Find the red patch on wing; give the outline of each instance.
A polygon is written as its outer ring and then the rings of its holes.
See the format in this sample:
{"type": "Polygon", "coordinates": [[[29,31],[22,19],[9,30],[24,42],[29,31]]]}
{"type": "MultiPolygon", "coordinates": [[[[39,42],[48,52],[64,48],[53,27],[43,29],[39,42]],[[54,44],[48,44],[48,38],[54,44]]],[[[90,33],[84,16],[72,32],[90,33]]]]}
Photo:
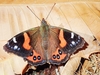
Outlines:
{"type": "Polygon", "coordinates": [[[32,62],[34,63],[42,61],[42,59],[41,55],[33,50],[33,55],[31,56],[26,57],[26,59],[27,59],[32,62]],[[40,58],[41,59],[38,59],[38,55],[40,58]],[[33,58],[36,57],[36,59],[33,58]]]}
{"type": "Polygon", "coordinates": [[[66,46],[67,44],[66,40],[64,39],[63,30],[61,28],[59,35],[60,45],[62,48],[66,46]]]}
{"type": "Polygon", "coordinates": [[[25,31],[24,36],[24,40],[25,38],[23,45],[23,46],[26,50],[30,50],[31,46],[29,45],[30,41],[30,39],[27,33],[25,31]]]}
{"type": "Polygon", "coordinates": [[[52,55],[52,56],[55,55],[57,57],[55,58],[52,57],[52,60],[60,61],[64,59],[64,58],[68,55],[63,53],[61,54],[60,55],[58,50],[60,49],[58,47],[56,50],[52,55]],[[59,55],[59,59],[58,60],[57,55],[59,55]]]}

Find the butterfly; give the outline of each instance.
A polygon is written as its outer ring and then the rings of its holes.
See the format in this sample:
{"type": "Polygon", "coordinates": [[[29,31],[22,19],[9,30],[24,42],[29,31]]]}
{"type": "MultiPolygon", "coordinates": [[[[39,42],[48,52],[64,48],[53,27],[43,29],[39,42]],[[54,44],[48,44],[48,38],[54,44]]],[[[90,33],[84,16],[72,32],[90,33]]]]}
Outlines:
{"type": "Polygon", "coordinates": [[[71,55],[80,49],[85,45],[86,41],[85,42],[84,38],[77,34],[72,31],[62,28],[49,25],[45,20],[44,17],[41,22],[41,26],[30,29],[22,32],[16,35],[9,40],[8,41],[4,46],[5,51],[7,51],[9,53],[13,53],[17,55],[22,57],[23,58],[29,62],[27,63],[33,64],[31,65],[37,66],[42,65],[46,63],[57,65],[59,65],[63,63],[67,62],[71,55]]]}

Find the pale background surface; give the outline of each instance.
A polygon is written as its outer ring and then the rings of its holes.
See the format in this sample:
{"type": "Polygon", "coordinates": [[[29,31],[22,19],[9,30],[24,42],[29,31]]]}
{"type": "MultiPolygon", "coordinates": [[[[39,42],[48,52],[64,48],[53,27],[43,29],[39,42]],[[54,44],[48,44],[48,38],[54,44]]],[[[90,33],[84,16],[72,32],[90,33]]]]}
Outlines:
{"type": "Polygon", "coordinates": [[[0,3],[3,4],[40,4],[53,3],[58,3],[71,2],[100,2],[100,0],[0,0],[0,3]]]}
{"type": "MultiPolygon", "coordinates": [[[[35,13],[40,19],[45,18],[46,18],[47,15],[52,7],[54,2],[56,2],[57,3],[53,9],[47,20],[46,20],[50,25],[57,26],[72,30],[73,31],[79,34],[83,37],[84,37],[86,41],[90,41],[94,39],[93,37],[94,35],[97,39],[99,43],[100,39],[100,1],[98,0],[83,0],[85,1],[77,0],[62,0],[64,1],[58,0],[48,1],[44,0],[45,1],[39,0],[34,0],[36,1],[28,0],[15,0],[17,1],[10,0],[4,1],[0,0],[1,5],[0,6],[0,54],[0,73],[1,73],[0,75],[14,75],[14,71],[18,73],[20,73],[26,64],[27,63],[23,61],[22,58],[20,58],[11,54],[10,55],[5,52],[4,51],[2,47],[6,42],[9,39],[13,36],[20,32],[28,29],[33,27],[40,26],[40,22],[30,11],[26,6],[29,6],[35,13]],[[21,66],[19,64],[23,65],[20,67],[22,68],[18,68],[21,66]],[[32,4],[33,3],[35,4],[32,4]],[[46,4],[47,3],[49,4],[46,4]],[[16,65],[17,64],[19,65],[16,65]]],[[[93,45],[91,43],[91,42],[89,44],[93,45]]],[[[72,75],[71,73],[68,74],[72,75]]],[[[90,49],[92,49],[91,47],[90,49]]]]}

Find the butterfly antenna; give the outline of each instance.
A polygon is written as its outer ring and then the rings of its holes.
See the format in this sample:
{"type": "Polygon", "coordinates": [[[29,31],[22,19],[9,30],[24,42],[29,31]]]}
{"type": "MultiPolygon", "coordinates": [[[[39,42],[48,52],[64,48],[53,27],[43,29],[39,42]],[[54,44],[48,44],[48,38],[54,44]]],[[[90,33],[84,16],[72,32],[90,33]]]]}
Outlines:
{"type": "Polygon", "coordinates": [[[27,7],[37,18],[41,21],[39,17],[27,6],[27,7]]]}
{"type": "Polygon", "coordinates": [[[53,7],[51,9],[46,18],[47,19],[50,14],[56,3],[54,3],[53,7]]]}

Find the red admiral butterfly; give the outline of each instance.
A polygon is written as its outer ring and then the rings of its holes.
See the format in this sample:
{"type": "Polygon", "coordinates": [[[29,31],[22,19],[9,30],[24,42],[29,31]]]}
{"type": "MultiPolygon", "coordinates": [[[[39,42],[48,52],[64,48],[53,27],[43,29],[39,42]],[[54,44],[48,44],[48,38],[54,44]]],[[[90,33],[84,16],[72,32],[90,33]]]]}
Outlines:
{"type": "Polygon", "coordinates": [[[36,27],[20,33],[20,34],[17,35],[13,37],[9,40],[7,44],[4,45],[4,49],[8,52],[13,53],[17,55],[22,57],[30,63],[34,65],[35,66],[42,65],[46,63],[54,64],[58,65],[62,63],[64,63],[70,58],[70,54],[71,55],[81,48],[83,47],[86,42],[81,36],[69,30],[62,28],[49,25],[47,23],[44,18],[43,18],[41,22],[41,26],[40,27],[36,27]]]}

